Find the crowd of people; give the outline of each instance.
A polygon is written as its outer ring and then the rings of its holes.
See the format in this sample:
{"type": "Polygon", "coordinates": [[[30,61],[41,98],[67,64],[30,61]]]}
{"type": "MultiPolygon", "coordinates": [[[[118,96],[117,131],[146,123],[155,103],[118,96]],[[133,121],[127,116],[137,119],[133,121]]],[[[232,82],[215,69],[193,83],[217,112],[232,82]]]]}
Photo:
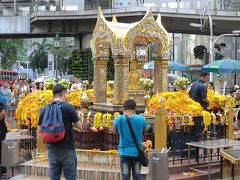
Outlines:
{"type": "MultiPolygon", "coordinates": [[[[10,82],[6,81],[1,83],[0,86],[0,101],[2,97],[2,99],[5,99],[0,102],[4,101],[4,105],[6,113],[6,122],[12,129],[17,128],[17,122],[16,124],[15,114],[18,103],[20,99],[25,97],[28,93],[33,93],[37,91],[40,91],[45,90],[44,83],[42,82],[36,82],[29,80],[17,80],[10,82]]],[[[80,79],[81,78],[75,77],[71,85],[70,91],[71,90],[76,89],[80,90],[82,87],[82,83],[80,79]]]]}

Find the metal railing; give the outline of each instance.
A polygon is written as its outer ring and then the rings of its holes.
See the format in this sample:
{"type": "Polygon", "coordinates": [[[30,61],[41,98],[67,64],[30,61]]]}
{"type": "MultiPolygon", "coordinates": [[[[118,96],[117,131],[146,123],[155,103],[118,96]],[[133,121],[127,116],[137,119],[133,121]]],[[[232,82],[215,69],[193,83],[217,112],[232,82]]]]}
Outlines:
{"type": "Polygon", "coordinates": [[[4,4],[0,6],[0,16],[28,16],[30,13],[31,4],[27,3],[23,3],[19,4],[16,4],[16,7],[14,7],[14,4],[4,4]]]}
{"type": "Polygon", "coordinates": [[[33,12],[44,11],[79,11],[96,10],[100,5],[104,9],[113,9],[130,8],[148,6],[155,8],[176,9],[180,10],[182,9],[187,10],[185,9],[192,10],[199,10],[203,15],[207,7],[208,10],[227,11],[236,11],[240,10],[240,2],[236,1],[232,1],[224,0],[165,0],[153,1],[149,3],[145,3],[144,0],[138,0],[129,2],[120,3],[124,1],[117,0],[101,1],[94,0],[90,1],[86,0],[79,0],[77,5],[71,4],[68,5],[68,0],[64,0],[67,1],[63,4],[59,4],[60,1],[56,1],[55,3],[50,3],[46,1],[45,3],[34,2],[25,4],[26,3],[16,3],[16,7],[14,7],[14,3],[4,4],[0,4],[0,16],[26,16],[33,12]]]}

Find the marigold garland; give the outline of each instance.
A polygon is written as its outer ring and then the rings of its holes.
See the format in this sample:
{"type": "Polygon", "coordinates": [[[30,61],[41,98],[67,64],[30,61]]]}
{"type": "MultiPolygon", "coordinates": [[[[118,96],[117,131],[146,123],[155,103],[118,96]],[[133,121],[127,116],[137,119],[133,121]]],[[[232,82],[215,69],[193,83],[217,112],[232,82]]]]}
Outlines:
{"type": "Polygon", "coordinates": [[[215,94],[213,90],[207,90],[207,98],[208,98],[210,102],[209,107],[211,109],[224,109],[225,107],[225,105],[227,98],[225,95],[215,94]]]}
{"type": "Polygon", "coordinates": [[[18,123],[19,126],[23,125],[24,126],[30,126],[31,124],[31,127],[35,128],[37,127],[38,117],[41,110],[45,105],[53,101],[52,95],[52,91],[50,90],[46,90],[44,91],[37,91],[34,93],[30,93],[23,99],[19,101],[18,107],[16,110],[16,116],[18,123]]]}
{"type": "Polygon", "coordinates": [[[211,114],[207,111],[202,111],[203,120],[204,126],[204,131],[207,131],[208,129],[208,127],[211,123],[211,114]]]}
{"type": "Polygon", "coordinates": [[[94,116],[93,127],[97,128],[98,129],[101,125],[102,113],[96,113],[94,116]]]}
{"type": "Polygon", "coordinates": [[[110,128],[111,126],[111,114],[107,113],[103,115],[102,118],[102,126],[105,128],[110,128]]]}
{"type": "Polygon", "coordinates": [[[216,125],[217,121],[216,122],[216,117],[215,113],[211,112],[212,122],[213,125],[216,125]]]}
{"type": "Polygon", "coordinates": [[[148,106],[148,113],[151,114],[155,114],[158,108],[159,109],[166,109],[169,115],[170,114],[176,116],[180,116],[188,114],[192,116],[196,116],[201,115],[201,113],[203,109],[200,104],[189,98],[187,94],[182,92],[164,92],[154,95],[150,100],[148,106]]]}
{"type": "MultiPolygon", "coordinates": [[[[42,108],[53,101],[52,92],[52,90],[46,90],[42,91],[37,91],[33,93],[30,93],[25,97],[19,100],[18,108],[16,110],[16,118],[18,122],[18,126],[24,126],[36,128],[37,127],[38,117],[40,112],[42,108]]],[[[83,92],[81,91],[70,91],[68,92],[67,93],[67,101],[71,104],[76,107],[80,107],[80,103],[81,103],[80,99],[83,92]]],[[[87,90],[87,95],[88,95],[90,99],[93,99],[93,91],[91,90],[87,90]]]]}

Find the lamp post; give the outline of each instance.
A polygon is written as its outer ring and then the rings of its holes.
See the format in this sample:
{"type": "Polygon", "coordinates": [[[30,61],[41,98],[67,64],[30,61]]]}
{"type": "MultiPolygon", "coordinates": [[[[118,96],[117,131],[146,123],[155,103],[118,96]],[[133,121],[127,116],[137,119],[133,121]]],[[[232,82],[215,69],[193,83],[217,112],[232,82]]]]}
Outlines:
{"type": "Polygon", "coordinates": [[[28,72],[29,68],[29,63],[31,62],[27,61],[26,60],[27,68],[27,80],[29,80],[29,70],[28,72]]]}
{"type": "Polygon", "coordinates": [[[58,74],[57,75],[58,68],[58,50],[60,46],[60,39],[59,34],[56,34],[54,40],[54,44],[55,54],[55,58],[54,56],[55,60],[55,76],[57,80],[58,74]]]}

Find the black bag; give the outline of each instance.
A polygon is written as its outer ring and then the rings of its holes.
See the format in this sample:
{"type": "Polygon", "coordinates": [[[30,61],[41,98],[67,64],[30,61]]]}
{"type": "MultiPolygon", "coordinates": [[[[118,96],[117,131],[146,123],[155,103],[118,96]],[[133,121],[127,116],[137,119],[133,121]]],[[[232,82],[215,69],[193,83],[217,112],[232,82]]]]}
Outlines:
{"type": "Polygon", "coordinates": [[[136,146],[138,152],[141,165],[145,167],[148,166],[148,159],[146,154],[145,151],[138,146],[137,140],[133,130],[131,124],[129,120],[129,118],[126,114],[126,118],[131,134],[136,146]]]}

